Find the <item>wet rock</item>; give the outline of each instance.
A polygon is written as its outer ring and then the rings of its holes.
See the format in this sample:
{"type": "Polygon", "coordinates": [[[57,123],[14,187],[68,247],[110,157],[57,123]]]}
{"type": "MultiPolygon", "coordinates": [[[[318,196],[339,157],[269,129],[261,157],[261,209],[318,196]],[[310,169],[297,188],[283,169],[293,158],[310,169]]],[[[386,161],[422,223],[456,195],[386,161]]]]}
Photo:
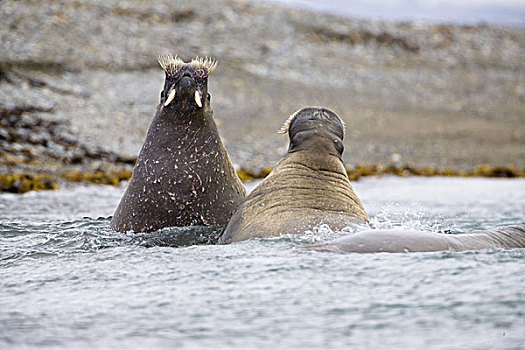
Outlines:
{"type": "Polygon", "coordinates": [[[30,143],[35,144],[40,144],[45,146],[49,143],[51,139],[51,135],[46,131],[41,131],[37,133],[33,133],[31,130],[27,129],[24,131],[29,134],[27,139],[30,143]]]}
{"type": "Polygon", "coordinates": [[[76,136],[69,132],[65,130],[60,130],[55,133],[55,137],[63,143],[67,145],[73,145],[78,144],[78,139],[76,136]]]}
{"type": "Polygon", "coordinates": [[[75,164],[81,163],[84,158],[86,154],[83,148],[75,148],[67,151],[64,156],[64,160],[66,163],[75,164]]]}
{"type": "Polygon", "coordinates": [[[1,128],[0,131],[0,139],[2,140],[9,141],[11,140],[11,136],[9,131],[5,129],[1,128]]]}

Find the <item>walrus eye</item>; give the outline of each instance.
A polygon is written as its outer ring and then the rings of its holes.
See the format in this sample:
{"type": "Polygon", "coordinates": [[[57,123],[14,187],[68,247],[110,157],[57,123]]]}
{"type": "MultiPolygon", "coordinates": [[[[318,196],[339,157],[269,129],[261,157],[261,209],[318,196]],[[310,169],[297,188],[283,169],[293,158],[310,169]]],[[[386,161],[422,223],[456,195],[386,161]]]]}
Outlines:
{"type": "Polygon", "coordinates": [[[163,89],[160,94],[160,100],[162,101],[164,99],[165,95],[165,91],[163,89]]]}
{"type": "Polygon", "coordinates": [[[209,94],[208,92],[206,97],[208,101],[211,101],[211,97],[210,92],[209,94]]]}

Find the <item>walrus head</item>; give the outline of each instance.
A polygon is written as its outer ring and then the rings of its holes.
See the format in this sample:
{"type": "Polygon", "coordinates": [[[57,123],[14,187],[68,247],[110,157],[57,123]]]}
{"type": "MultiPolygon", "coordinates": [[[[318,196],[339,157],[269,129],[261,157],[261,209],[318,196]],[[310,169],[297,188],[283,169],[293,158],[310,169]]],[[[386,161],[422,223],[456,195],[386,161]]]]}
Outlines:
{"type": "Polygon", "coordinates": [[[186,109],[201,109],[205,104],[209,104],[210,96],[207,91],[207,86],[208,76],[216,67],[217,63],[214,59],[197,57],[186,63],[181,59],[176,56],[168,55],[160,57],[158,61],[165,72],[165,82],[160,101],[164,107],[172,108],[175,106],[186,109]]]}
{"type": "Polygon", "coordinates": [[[319,107],[307,107],[299,110],[290,116],[281,128],[280,133],[288,133],[290,141],[288,152],[291,153],[302,150],[311,149],[325,150],[341,159],[344,149],[343,140],[345,132],[345,125],[341,118],[333,112],[325,108],[319,107]]]}

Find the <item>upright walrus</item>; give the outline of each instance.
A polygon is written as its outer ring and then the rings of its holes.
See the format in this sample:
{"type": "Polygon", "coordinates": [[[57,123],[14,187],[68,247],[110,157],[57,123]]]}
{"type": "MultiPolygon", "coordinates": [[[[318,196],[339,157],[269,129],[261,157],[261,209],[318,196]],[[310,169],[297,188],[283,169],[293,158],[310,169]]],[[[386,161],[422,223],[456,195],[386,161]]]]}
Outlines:
{"type": "Polygon", "coordinates": [[[368,217],[360,201],[351,186],[342,160],[344,131],[344,123],[335,113],[325,108],[310,107],[299,110],[286,121],[281,130],[284,133],[288,133],[290,140],[288,152],[277,164],[270,175],[252,191],[231,219],[218,243],[223,244],[244,240],[255,237],[266,237],[292,233],[301,233],[323,223],[335,230],[354,224],[364,224],[368,222],[368,217]]]}
{"type": "Polygon", "coordinates": [[[208,225],[224,226],[246,195],[245,189],[235,172],[225,148],[220,138],[210,105],[210,96],[207,90],[208,75],[215,69],[217,62],[211,59],[196,58],[187,63],[176,57],[169,55],[158,60],[165,73],[165,82],[158,107],[135,166],[131,180],[110,223],[111,228],[118,231],[148,232],[171,226],[208,225]]]}

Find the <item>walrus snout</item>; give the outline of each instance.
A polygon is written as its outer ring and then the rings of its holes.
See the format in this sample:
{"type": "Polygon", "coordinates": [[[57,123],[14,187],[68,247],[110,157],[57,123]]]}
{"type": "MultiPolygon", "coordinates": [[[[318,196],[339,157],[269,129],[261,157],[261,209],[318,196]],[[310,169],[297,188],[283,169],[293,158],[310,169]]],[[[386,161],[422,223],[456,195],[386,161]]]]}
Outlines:
{"type": "Polygon", "coordinates": [[[203,104],[202,103],[202,98],[203,94],[201,90],[197,85],[193,77],[189,75],[184,75],[178,83],[178,87],[180,90],[184,100],[192,101],[193,100],[198,107],[198,108],[202,108],[203,104]]]}
{"type": "Polygon", "coordinates": [[[193,101],[200,109],[203,105],[202,102],[202,98],[203,94],[201,90],[197,85],[194,78],[187,72],[175,85],[171,87],[168,97],[165,102],[163,106],[167,106],[178,96],[183,101],[193,101]]]}
{"type": "Polygon", "coordinates": [[[180,80],[178,84],[179,89],[184,93],[195,89],[195,83],[194,79],[190,76],[188,75],[184,75],[180,80]]]}
{"type": "Polygon", "coordinates": [[[199,109],[203,107],[203,96],[207,96],[206,101],[209,101],[209,94],[207,94],[207,79],[209,74],[213,72],[217,65],[217,61],[212,58],[207,58],[197,57],[186,63],[178,57],[170,54],[168,55],[159,57],[159,63],[165,72],[166,77],[164,89],[161,93],[161,103],[166,107],[170,105],[174,100],[186,106],[191,106],[191,101],[193,101],[199,109]]]}

